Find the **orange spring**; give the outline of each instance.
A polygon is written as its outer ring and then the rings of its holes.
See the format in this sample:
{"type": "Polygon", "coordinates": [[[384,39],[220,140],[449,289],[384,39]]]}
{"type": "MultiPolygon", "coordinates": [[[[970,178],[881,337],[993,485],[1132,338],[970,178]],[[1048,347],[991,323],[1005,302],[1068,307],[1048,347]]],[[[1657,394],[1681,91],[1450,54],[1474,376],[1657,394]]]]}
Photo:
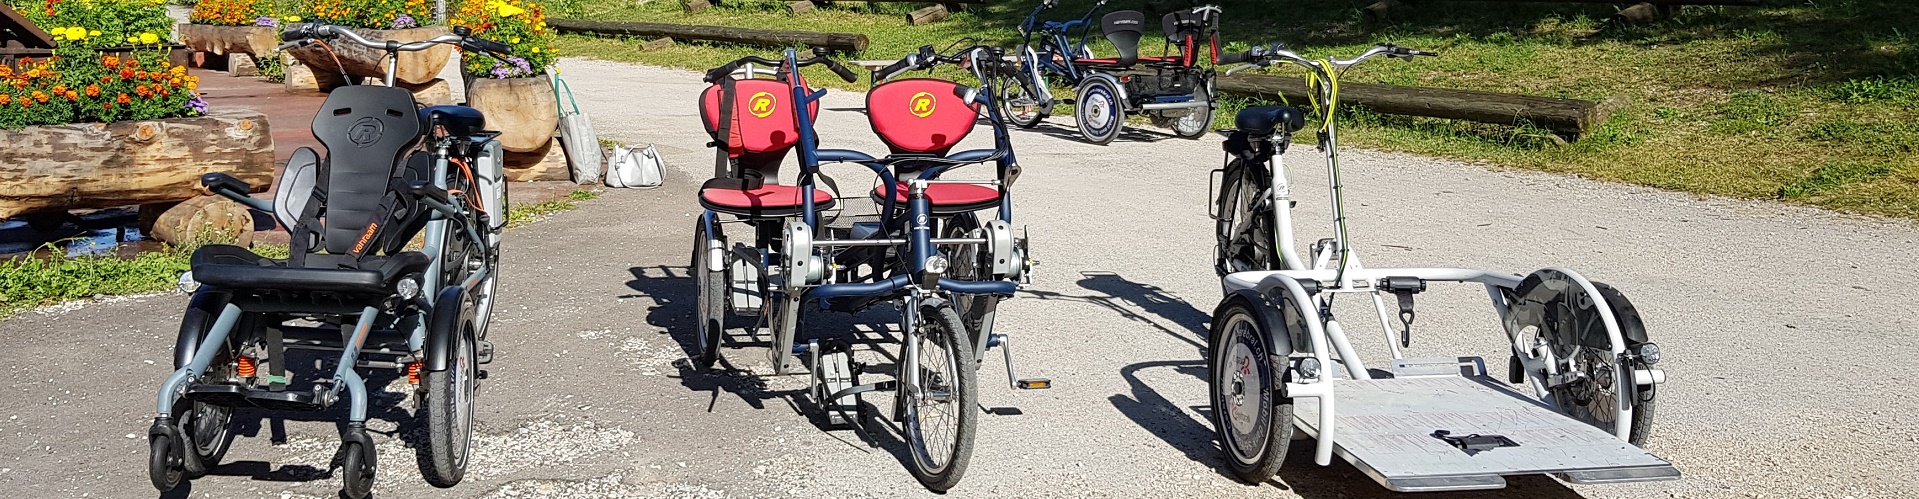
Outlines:
{"type": "Polygon", "coordinates": [[[407,364],[407,377],[409,382],[416,385],[420,383],[422,363],[418,362],[412,362],[407,364]]]}
{"type": "Polygon", "coordinates": [[[237,357],[237,374],[241,377],[253,377],[256,373],[256,366],[254,360],[249,357],[243,356],[237,357]]]}

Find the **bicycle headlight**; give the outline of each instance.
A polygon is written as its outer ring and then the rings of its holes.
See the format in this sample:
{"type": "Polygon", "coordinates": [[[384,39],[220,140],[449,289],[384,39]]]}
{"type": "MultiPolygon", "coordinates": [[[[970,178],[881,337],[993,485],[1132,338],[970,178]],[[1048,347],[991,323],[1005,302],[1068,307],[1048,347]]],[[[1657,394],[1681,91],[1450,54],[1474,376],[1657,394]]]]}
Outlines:
{"type": "Polygon", "coordinates": [[[1295,366],[1296,370],[1302,378],[1310,379],[1314,379],[1318,378],[1321,367],[1320,363],[1316,357],[1302,357],[1297,362],[1295,366]]]}
{"type": "Polygon", "coordinates": [[[943,255],[936,254],[926,259],[924,263],[924,271],[931,274],[943,274],[947,271],[949,262],[943,255]]]}
{"type": "Polygon", "coordinates": [[[1661,359],[1661,349],[1654,343],[1648,342],[1635,346],[1635,353],[1645,365],[1650,365],[1657,364],[1661,359]]]}
{"type": "Polygon", "coordinates": [[[182,292],[188,294],[193,294],[201,285],[194,279],[191,270],[183,273],[179,277],[177,283],[178,289],[182,292]]]}
{"type": "Polygon", "coordinates": [[[397,281],[395,290],[402,300],[411,300],[418,296],[421,290],[421,286],[419,282],[410,276],[397,281]]]}

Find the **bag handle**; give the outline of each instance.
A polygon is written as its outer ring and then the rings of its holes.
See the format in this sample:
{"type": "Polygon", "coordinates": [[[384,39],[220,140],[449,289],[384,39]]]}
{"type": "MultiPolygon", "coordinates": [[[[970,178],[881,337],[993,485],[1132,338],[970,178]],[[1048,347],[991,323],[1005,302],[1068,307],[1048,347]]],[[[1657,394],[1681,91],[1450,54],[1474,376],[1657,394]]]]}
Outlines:
{"type": "MultiPolygon", "coordinates": [[[[565,88],[566,102],[572,106],[572,114],[580,114],[576,101],[568,83],[553,72],[549,74],[553,81],[553,86],[556,102],[556,107],[559,107],[561,89],[565,88]]],[[[564,108],[559,109],[564,113],[564,108]]]]}

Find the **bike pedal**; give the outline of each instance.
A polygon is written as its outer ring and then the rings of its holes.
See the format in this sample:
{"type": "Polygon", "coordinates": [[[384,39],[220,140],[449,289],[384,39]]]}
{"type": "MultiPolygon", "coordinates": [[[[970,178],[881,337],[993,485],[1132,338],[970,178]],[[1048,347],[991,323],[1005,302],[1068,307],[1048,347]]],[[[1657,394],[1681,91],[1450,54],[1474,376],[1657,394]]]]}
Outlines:
{"type": "Polygon", "coordinates": [[[1018,380],[1017,385],[1020,389],[1026,390],[1045,389],[1051,388],[1051,384],[1050,379],[1038,378],[1033,379],[1024,379],[1018,380]]]}
{"type": "Polygon", "coordinates": [[[492,360],[494,349],[493,345],[488,341],[480,340],[477,345],[477,363],[482,364],[489,364],[492,360]]]}
{"type": "Polygon", "coordinates": [[[1068,105],[1076,105],[1076,100],[1071,98],[1060,99],[1062,103],[1068,105]]]}
{"type": "Polygon", "coordinates": [[[476,379],[483,380],[488,379],[490,373],[486,370],[482,369],[477,371],[476,375],[476,379]]]}

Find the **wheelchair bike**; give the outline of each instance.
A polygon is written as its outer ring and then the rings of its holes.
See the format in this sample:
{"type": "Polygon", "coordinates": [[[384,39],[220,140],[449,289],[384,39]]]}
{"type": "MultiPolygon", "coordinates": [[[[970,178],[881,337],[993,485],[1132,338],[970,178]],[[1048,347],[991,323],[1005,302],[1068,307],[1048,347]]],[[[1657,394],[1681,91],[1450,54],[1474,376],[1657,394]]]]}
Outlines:
{"type": "MultiPolygon", "coordinates": [[[[1047,388],[1051,382],[1014,376],[1007,334],[992,330],[997,303],[1015,292],[1030,268],[1024,236],[1016,237],[1011,224],[1011,186],[1019,170],[1005,130],[985,91],[937,79],[908,79],[878,84],[867,95],[867,117],[891,153],[881,157],[850,150],[818,148],[812,126],[823,91],[809,88],[796,69],[823,64],[851,83],[857,77],[822,52],[804,60],[790,49],[778,60],[750,56],[709,71],[700,109],[705,128],[715,139],[717,176],[701,187],[700,202],[706,210],[698,220],[691,272],[699,288],[698,331],[693,360],[699,368],[711,368],[725,342],[724,320],[729,314],[751,317],[772,329],[771,359],[775,375],[787,375],[793,358],[803,359],[810,379],[810,393],[832,425],[861,425],[862,392],[895,391],[894,417],[907,441],[910,473],[926,488],[942,493],[958,484],[970,459],[978,417],[976,373],[986,349],[999,346],[1008,360],[1008,381],[1016,388],[1047,388]],[[887,305],[897,312],[901,352],[893,380],[861,384],[858,379],[867,367],[853,360],[850,344],[838,339],[799,341],[799,327],[809,313],[824,311],[854,313],[887,305]],[[870,197],[880,207],[873,220],[837,227],[822,223],[822,211],[841,201],[818,187],[822,162],[864,165],[880,178],[870,197]],[[993,124],[994,149],[951,152],[973,129],[983,108],[993,124]],[[998,167],[994,181],[941,180],[944,172],[976,162],[998,167]],[[800,168],[791,185],[779,183],[781,162],[795,150],[800,168]],[[771,78],[755,78],[755,64],[775,68],[771,78]],[[996,216],[983,221],[975,212],[998,210],[996,216]],[[744,226],[742,231],[723,230],[729,223],[744,226]]],[[[960,61],[962,57],[912,56],[873,75],[880,82],[904,70],[960,61]]]]}
{"type": "Polygon", "coordinates": [[[463,106],[418,106],[409,91],[392,86],[395,53],[448,44],[497,56],[511,52],[506,45],[469,36],[467,29],[408,44],[368,41],[347,28],[313,23],[289,26],[286,46],[342,40],[389,52],[387,86],[351,85],[332,91],[311,124],[314,135],[326,148],[324,156],[304,147],[293,153],[272,201],[249,197],[250,187],[226,174],[207,174],[201,182],[210,191],[272,215],[292,234],[288,258],[272,259],[234,245],[209,245],[196,250],[180,285],[193,293],[178,334],[173,373],[159,387],[157,415],[149,431],[151,482],[164,493],[218,465],[235,435],[234,410],[249,407],[278,411],[323,411],[345,399],[349,405],[335,462],[342,468],[344,498],[368,498],[375,478],[377,449],[365,426],[370,398],[359,369],[391,370],[415,384],[416,417],[425,422],[426,440],[417,447],[424,479],[436,487],[451,487],[462,481],[470,449],[476,389],[493,352],[486,333],[496,287],[506,200],[500,149],[479,111],[463,106]],[[329,378],[290,374],[289,349],[339,353],[329,378]],[[408,251],[409,242],[423,233],[424,247],[408,251]]]}
{"type": "Polygon", "coordinates": [[[1220,7],[1208,5],[1166,14],[1161,20],[1165,43],[1160,57],[1138,55],[1146,17],[1138,11],[1116,11],[1101,17],[1102,33],[1120,54],[1115,58],[1095,58],[1088,47],[1092,18],[1107,2],[1101,0],[1079,20],[1042,22],[1036,27],[1040,13],[1057,5],[1057,0],[1044,0],[1021,24],[1022,43],[1018,50],[1019,70],[1000,84],[997,97],[1007,120],[1022,128],[1035,127],[1060,103],[1073,104],[1078,129],[1087,140],[1104,146],[1119,136],[1127,115],[1148,114],[1156,125],[1169,128],[1180,138],[1198,138],[1211,130],[1216,104],[1214,69],[1197,65],[1201,60],[1218,58],[1218,28],[1220,7]],[[1053,96],[1050,83],[1056,81],[1075,88],[1076,99],[1064,99],[1053,96]],[[1069,31],[1080,28],[1079,41],[1071,41],[1069,31]]]}
{"type": "Polygon", "coordinates": [[[1214,425],[1232,473],[1253,484],[1266,481],[1281,467],[1296,431],[1315,438],[1314,463],[1324,466],[1337,454],[1392,491],[1413,492],[1503,488],[1506,475],[1551,474],[1571,483],[1598,484],[1678,479],[1677,469],[1643,449],[1649,436],[1658,386],[1665,380],[1659,353],[1634,305],[1617,289],[1567,269],[1547,268],[1527,275],[1455,268],[1366,268],[1349,239],[1337,144],[1337,80],[1346,69],[1379,55],[1406,60],[1433,54],[1383,44],[1351,59],[1308,60],[1278,44],[1220,58],[1223,63],[1244,63],[1226,73],[1284,62],[1306,67],[1314,111],[1323,121],[1315,133],[1329,173],[1333,237],[1319,240],[1302,256],[1294,247],[1292,186],[1281,158],[1295,133],[1305,129],[1304,110],[1281,106],[1251,107],[1239,113],[1223,145],[1227,155],[1213,215],[1218,221],[1216,264],[1225,295],[1214,312],[1208,351],[1214,425]],[[1511,347],[1506,378],[1518,390],[1489,376],[1482,358],[1461,356],[1409,357],[1416,296],[1438,281],[1482,284],[1511,347]],[[1353,296],[1376,315],[1391,357],[1386,369],[1372,368],[1358,356],[1332,306],[1339,296],[1353,296]],[[1397,303],[1396,315],[1384,299],[1390,295],[1397,303]]]}

